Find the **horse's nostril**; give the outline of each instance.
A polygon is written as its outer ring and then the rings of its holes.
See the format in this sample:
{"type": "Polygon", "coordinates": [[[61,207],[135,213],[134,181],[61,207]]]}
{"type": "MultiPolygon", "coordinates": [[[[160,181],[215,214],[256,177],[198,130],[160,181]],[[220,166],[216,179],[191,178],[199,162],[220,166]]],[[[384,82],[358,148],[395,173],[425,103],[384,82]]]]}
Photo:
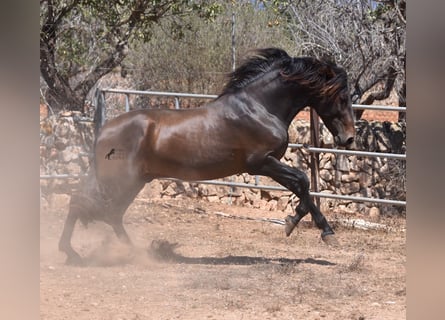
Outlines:
{"type": "Polygon", "coordinates": [[[347,145],[349,145],[353,143],[354,141],[354,137],[351,137],[347,139],[346,144],[347,145]]]}

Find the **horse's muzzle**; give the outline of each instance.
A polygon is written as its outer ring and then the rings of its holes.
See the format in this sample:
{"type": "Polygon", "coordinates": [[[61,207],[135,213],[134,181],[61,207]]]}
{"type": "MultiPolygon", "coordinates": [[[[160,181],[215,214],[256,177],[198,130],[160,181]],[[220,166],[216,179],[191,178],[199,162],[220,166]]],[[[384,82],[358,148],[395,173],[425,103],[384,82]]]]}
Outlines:
{"type": "Polygon", "coordinates": [[[347,149],[351,149],[355,145],[354,142],[354,136],[344,136],[338,135],[334,137],[334,140],[337,146],[345,147],[347,149]]]}

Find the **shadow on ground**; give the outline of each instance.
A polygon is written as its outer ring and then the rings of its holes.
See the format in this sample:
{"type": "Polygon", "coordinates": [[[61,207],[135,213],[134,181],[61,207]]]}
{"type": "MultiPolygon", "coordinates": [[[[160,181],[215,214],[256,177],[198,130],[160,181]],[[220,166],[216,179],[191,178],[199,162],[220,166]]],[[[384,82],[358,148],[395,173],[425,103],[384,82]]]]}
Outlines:
{"type": "Polygon", "coordinates": [[[328,261],[310,258],[302,259],[274,258],[243,256],[234,256],[230,255],[225,257],[186,257],[173,251],[178,247],[178,244],[162,240],[154,240],[151,245],[148,251],[149,255],[150,255],[158,260],[174,263],[192,264],[215,265],[243,265],[266,264],[298,264],[305,263],[309,264],[326,265],[331,266],[336,264],[328,261]]]}

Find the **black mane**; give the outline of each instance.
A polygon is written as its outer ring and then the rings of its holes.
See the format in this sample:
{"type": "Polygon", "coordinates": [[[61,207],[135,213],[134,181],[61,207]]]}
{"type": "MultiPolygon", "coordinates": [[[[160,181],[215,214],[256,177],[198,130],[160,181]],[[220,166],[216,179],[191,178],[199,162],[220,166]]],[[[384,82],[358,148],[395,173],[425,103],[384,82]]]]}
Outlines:
{"type": "Polygon", "coordinates": [[[229,75],[229,79],[221,94],[222,95],[233,92],[244,87],[265,73],[271,70],[275,62],[291,61],[291,57],[283,50],[278,48],[265,48],[256,50],[254,52],[244,63],[231,73],[229,75]]]}
{"type": "Polygon", "coordinates": [[[284,50],[277,48],[256,49],[251,56],[244,61],[236,70],[229,74],[229,79],[224,88],[220,96],[234,92],[245,87],[261,76],[275,68],[279,68],[284,80],[296,83],[310,91],[314,94],[321,96],[330,96],[334,98],[342,91],[347,91],[347,76],[345,71],[332,62],[320,60],[312,57],[298,57],[292,58],[284,50]]]}

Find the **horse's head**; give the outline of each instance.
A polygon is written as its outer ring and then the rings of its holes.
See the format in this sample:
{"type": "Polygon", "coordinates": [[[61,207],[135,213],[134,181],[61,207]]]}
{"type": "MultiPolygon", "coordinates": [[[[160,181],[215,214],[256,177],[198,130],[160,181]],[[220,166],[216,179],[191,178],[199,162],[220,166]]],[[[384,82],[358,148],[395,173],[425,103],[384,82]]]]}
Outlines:
{"type": "Polygon", "coordinates": [[[287,75],[293,80],[297,80],[304,90],[310,93],[308,104],[314,108],[332,134],[337,145],[346,147],[350,147],[354,143],[355,129],[355,123],[351,100],[349,94],[348,84],[346,72],[341,68],[330,62],[325,62],[312,58],[305,57],[301,58],[293,58],[294,69],[291,75],[287,75]]]}
{"type": "Polygon", "coordinates": [[[325,86],[321,89],[318,106],[314,106],[317,112],[327,127],[334,137],[335,143],[340,146],[349,147],[353,144],[355,133],[355,118],[352,108],[352,104],[349,92],[346,73],[343,69],[331,64],[327,64],[325,68],[322,72],[325,72],[326,78],[325,86]]]}
{"type": "Polygon", "coordinates": [[[289,123],[298,111],[308,105],[314,108],[332,134],[337,145],[349,147],[354,141],[355,130],[354,123],[354,117],[349,92],[346,71],[332,63],[322,61],[309,57],[290,57],[284,50],[276,48],[258,49],[253,56],[248,59],[232,73],[221,95],[233,93],[251,86],[256,97],[266,106],[270,106],[269,111],[289,123]],[[277,71],[281,77],[277,77],[277,71]]]}

